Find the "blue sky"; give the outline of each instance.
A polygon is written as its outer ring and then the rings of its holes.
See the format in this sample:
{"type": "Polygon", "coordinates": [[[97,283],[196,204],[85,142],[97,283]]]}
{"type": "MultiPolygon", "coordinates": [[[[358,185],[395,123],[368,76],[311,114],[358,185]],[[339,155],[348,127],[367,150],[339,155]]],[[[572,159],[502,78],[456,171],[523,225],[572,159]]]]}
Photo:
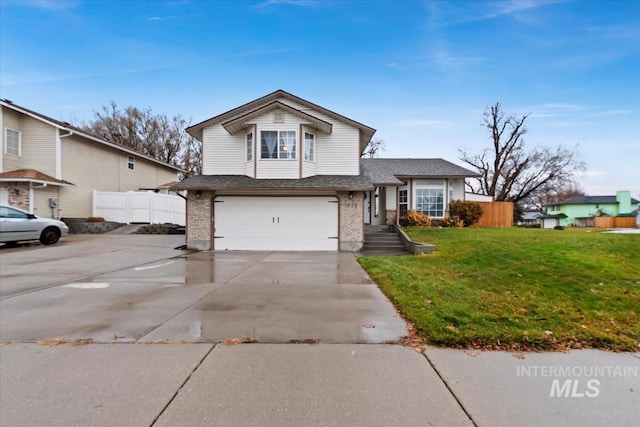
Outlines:
{"type": "Polygon", "coordinates": [[[402,1],[394,2],[287,0],[247,1],[160,1],[0,0],[0,97],[59,119],[76,122],[91,119],[93,111],[113,100],[120,106],[151,107],[155,112],[183,116],[199,122],[280,88],[375,128],[386,143],[385,157],[441,157],[460,164],[458,149],[477,151],[491,144],[481,124],[484,108],[500,100],[506,113],[530,114],[526,144],[577,147],[588,168],[577,180],[589,194],[612,194],[619,189],[627,189],[640,198],[640,1],[402,1]]]}

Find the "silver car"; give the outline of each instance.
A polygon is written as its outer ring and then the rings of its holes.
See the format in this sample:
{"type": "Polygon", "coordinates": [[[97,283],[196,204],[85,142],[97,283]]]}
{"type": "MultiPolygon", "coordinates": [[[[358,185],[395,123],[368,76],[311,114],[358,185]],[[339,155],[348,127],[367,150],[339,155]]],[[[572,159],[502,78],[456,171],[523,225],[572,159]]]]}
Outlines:
{"type": "Polygon", "coordinates": [[[0,205],[0,243],[14,244],[19,241],[38,240],[43,244],[47,245],[57,243],[60,237],[68,234],[69,228],[64,222],[53,219],[44,218],[40,218],[23,210],[10,206],[0,205]]]}

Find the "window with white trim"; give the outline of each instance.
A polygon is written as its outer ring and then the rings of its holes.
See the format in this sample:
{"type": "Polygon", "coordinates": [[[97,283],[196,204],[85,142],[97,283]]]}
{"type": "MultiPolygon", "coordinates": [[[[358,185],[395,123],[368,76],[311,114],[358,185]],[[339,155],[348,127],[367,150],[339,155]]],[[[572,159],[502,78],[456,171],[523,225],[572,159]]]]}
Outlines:
{"type": "Polygon", "coordinates": [[[306,131],[304,134],[304,152],[305,150],[304,160],[313,162],[315,159],[315,135],[306,131]]]}
{"type": "Polygon", "coordinates": [[[416,188],[416,210],[432,217],[441,218],[444,216],[444,194],[443,189],[429,188],[416,188]]]}
{"type": "Polygon", "coordinates": [[[10,155],[19,156],[21,155],[21,133],[8,128],[5,128],[5,153],[10,155]]]}
{"type": "Polygon", "coordinates": [[[261,131],[261,159],[296,159],[297,144],[296,141],[296,131],[261,131]]]}
{"type": "Polygon", "coordinates": [[[128,159],[127,166],[129,170],[134,170],[135,168],[135,158],[131,156],[128,156],[128,159]]]}
{"type": "Polygon", "coordinates": [[[252,161],[253,159],[253,133],[251,132],[246,135],[246,161],[252,161]]]}
{"type": "Polygon", "coordinates": [[[402,189],[404,190],[399,190],[398,196],[400,216],[401,217],[407,214],[408,212],[408,190],[406,189],[402,189]]]}

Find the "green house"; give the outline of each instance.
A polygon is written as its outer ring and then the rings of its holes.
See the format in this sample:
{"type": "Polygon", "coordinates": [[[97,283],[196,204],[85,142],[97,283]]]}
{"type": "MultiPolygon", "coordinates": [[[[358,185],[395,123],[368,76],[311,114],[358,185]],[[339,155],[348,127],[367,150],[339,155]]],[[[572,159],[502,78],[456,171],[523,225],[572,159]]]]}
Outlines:
{"type": "Polygon", "coordinates": [[[592,227],[596,216],[636,216],[639,205],[639,201],[631,197],[631,191],[618,191],[615,196],[576,196],[558,203],[551,204],[546,207],[546,213],[541,219],[542,228],[552,228],[558,225],[563,226],[573,226],[592,227]]]}

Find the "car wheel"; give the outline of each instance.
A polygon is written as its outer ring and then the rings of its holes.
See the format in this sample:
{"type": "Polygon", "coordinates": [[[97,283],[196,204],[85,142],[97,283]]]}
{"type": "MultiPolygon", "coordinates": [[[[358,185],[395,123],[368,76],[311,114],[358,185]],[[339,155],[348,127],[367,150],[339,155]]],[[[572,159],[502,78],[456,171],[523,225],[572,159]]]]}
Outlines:
{"type": "Polygon", "coordinates": [[[47,227],[42,233],[40,238],[40,242],[45,245],[48,245],[57,243],[61,235],[60,230],[54,227],[47,227]]]}

